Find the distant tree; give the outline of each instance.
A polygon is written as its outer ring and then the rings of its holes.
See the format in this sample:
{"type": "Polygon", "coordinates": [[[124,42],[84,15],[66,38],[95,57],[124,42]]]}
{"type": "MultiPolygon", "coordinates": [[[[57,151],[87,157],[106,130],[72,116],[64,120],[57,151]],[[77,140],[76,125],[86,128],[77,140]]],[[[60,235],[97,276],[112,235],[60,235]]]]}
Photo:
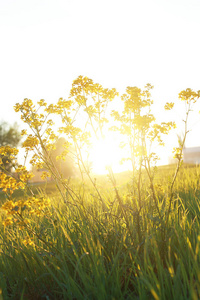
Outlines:
{"type": "MultiPolygon", "coordinates": [[[[12,147],[16,147],[18,146],[21,139],[21,136],[19,131],[18,126],[15,122],[14,125],[11,125],[5,122],[1,122],[0,125],[0,147],[8,146],[12,147]]],[[[11,158],[7,156],[0,156],[1,159],[4,165],[0,166],[0,170],[5,170],[9,172],[11,171],[13,164],[13,162],[11,158]]]]}

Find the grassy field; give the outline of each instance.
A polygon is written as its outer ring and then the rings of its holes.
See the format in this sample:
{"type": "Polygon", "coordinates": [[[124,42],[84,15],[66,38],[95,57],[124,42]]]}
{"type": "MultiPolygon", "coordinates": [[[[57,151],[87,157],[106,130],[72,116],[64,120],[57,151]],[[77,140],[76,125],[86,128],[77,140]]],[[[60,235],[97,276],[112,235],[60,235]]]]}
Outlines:
{"type": "MultiPolygon", "coordinates": [[[[195,299],[200,299],[200,166],[184,166],[180,171],[175,185],[168,226],[164,229],[164,225],[155,208],[147,178],[143,176],[141,189],[142,209],[138,212],[137,187],[132,174],[127,172],[116,175],[116,181],[117,195],[107,176],[97,176],[96,185],[101,195],[101,200],[95,189],[86,182],[85,184],[72,180],[71,185],[78,196],[75,203],[67,193],[64,202],[52,185],[33,186],[39,197],[50,198],[50,205],[45,210],[45,214],[32,215],[29,230],[20,228],[14,224],[4,227],[1,220],[0,225],[0,286],[2,291],[0,299],[109,299],[195,299]],[[162,238],[165,229],[165,239],[162,238]]],[[[174,171],[174,166],[158,168],[155,179],[156,192],[159,202],[158,204],[163,217],[168,209],[169,187],[174,171]]],[[[1,200],[3,204],[6,200],[5,195],[1,192],[1,200]]],[[[24,195],[15,193],[14,198],[18,199],[24,195]]],[[[1,212],[2,220],[5,213],[1,212]]]]}

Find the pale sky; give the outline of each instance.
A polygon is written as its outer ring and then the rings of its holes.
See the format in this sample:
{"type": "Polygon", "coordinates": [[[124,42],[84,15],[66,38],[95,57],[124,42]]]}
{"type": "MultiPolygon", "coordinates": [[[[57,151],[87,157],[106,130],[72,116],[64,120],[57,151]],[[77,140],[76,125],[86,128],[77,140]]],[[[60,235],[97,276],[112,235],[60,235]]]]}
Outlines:
{"type": "MultiPolygon", "coordinates": [[[[13,107],[16,102],[22,102],[25,97],[37,101],[43,98],[49,103],[57,101],[59,97],[67,98],[73,80],[80,75],[87,76],[105,87],[114,87],[121,92],[125,91],[126,86],[136,86],[143,87],[147,82],[155,86],[153,94],[157,107],[158,114],[165,102],[177,101],[178,92],[189,87],[195,90],[200,90],[200,0],[81,0],[0,0],[0,98],[1,104],[0,119],[11,123],[16,120],[19,124],[19,115],[14,112],[13,107]]],[[[200,123],[197,119],[193,134],[188,141],[191,146],[200,146],[200,135],[196,136],[200,129],[200,123]]],[[[175,116],[180,111],[178,107],[175,116]]]]}

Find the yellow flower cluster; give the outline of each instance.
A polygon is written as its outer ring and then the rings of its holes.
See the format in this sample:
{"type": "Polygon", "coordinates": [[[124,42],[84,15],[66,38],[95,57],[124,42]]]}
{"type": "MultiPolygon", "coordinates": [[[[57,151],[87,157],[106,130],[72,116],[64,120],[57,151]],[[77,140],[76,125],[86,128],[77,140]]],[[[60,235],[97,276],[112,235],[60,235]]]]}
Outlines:
{"type": "Polygon", "coordinates": [[[25,151],[31,150],[35,150],[33,149],[39,145],[39,141],[37,137],[36,137],[31,134],[30,134],[25,141],[24,141],[22,146],[27,150],[25,151]]]}
{"type": "Polygon", "coordinates": [[[168,103],[170,102],[167,102],[164,107],[165,110],[170,110],[174,107],[174,103],[172,102],[168,103]]]}
{"type": "Polygon", "coordinates": [[[1,156],[5,156],[9,155],[12,159],[13,158],[18,154],[19,150],[15,148],[13,148],[9,146],[3,146],[1,147],[0,148],[0,154],[1,156]]]}
{"type": "Polygon", "coordinates": [[[70,110],[72,106],[73,102],[72,100],[66,100],[62,98],[60,98],[57,103],[56,107],[60,109],[65,109],[70,110]]]}
{"type": "Polygon", "coordinates": [[[33,107],[33,101],[29,99],[25,98],[22,104],[17,103],[14,107],[15,111],[17,112],[22,110],[29,111],[30,108],[33,107]]]}
{"type": "Polygon", "coordinates": [[[22,229],[28,222],[28,220],[19,218],[21,219],[15,218],[21,216],[22,218],[22,213],[29,204],[28,202],[21,200],[14,202],[11,200],[6,202],[2,205],[1,209],[5,211],[7,216],[5,220],[3,221],[3,225],[6,226],[13,224],[13,222],[19,226],[19,229],[22,229]]]}
{"type": "Polygon", "coordinates": [[[5,211],[6,211],[7,216],[8,215],[13,215],[17,213],[22,209],[26,207],[28,207],[29,203],[28,201],[19,200],[19,201],[14,202],[11,200],[6,202],[2,205],[1,209],[5,211]]]}
{"type": "Polygon", "coordinates": [[[16,190],[20,188],[23,189],[25,188],[25,186],[24,182],[20,181],[19,181],[13,177],[5,174],[4,172],[0,172],[0,187],[4,192],[8,192],[8,190],[11,195],[15,189],[16,190]]]}
{"type": "Polygon", "coordinates": [[[15,172],[19,174],[19,178],[21,182],[26,182],[31,179],[34,175],[32,172],[28,172],[25,166],[19,165],[18,165],[16,169],[15,167],[15,172]]]}
{"type": "Polygon", "coordinates": [[[160,124],[153,124],[152,128],[149,132],[148,134],[148,138],[152,141],[153,141],[157,140],[160,145],[164,145],[163,140],[162,142],[161,135],[163,134],[167,135],[171,129],[176,128],[176,126],[175,122],[163,122],[160,124]]]}
{"type": "Polygon", "coordinates": [[[178,160],[182,159],[183,153],[182,154],[182,149],[179,147],[175,147],[174,149],[173,147],[173,152],[174,154],[173,158],[177,158],[178,160]]]}
{"type": "Polygon", "coordinates": [[[28,210],[29,214],[39,216],[46,215],[50,215],[49,206],[51,201],[47,198],[39,197],[41,198],[35,197],[30,197],[25,200],[21,199],[17,201],[13,202],[15,201],[10,200],[4,203],[1,208],[5,212],[7,217],[3,222],[4,226],[12,225],[14,221],[14,223],[19,226],[19,229],[23,229],[26,225],[30,223],[31,222],[27,219],[23,217],[23,212],[28,210]]]}
{"type": "Polygon", "coordinates": [[[70,96],[72,97],[76,96],[76,95],[81,93],[83,91],[87,94],[92,91],[91,90],[93,85],[93,80],[88,78],[88,77],[79,76],[76,80],[73,81],[72,88],[70,92],[70,96]]]}
{"type": "Polygon", "coordinates": [[[42,99],[36,103],[40,104],[38,105],[41,106],[45,106],[46,108],[47,104],[44,99],[42,99]]]}
{"type": "MultiPolygon", "coordinates": [[[[25,98],[22,104],[17,103],[14,108],[16,112],[20,111],[21,113],[21,119],[31,127],[31,128],[36,130],[35,133],[41,130],[47,119],[48,114],[55,111],[54,106],[52,105],[47,106],[47,104],[43,99],[39,101],[38,100],[39,107],[40,108],[36,110],[36,108],[32,100],[25,98]],[[39,115],[39,110],[41,110],[42,108],[42,111],[39,115]]],[[[24,130],[22,130],[22,135],[26,135],[26,131],[24,130]]]]}
{"type": "Polygon", "coordinates": [[[39,216],[44,215],[49,215],[51,214],[48,208],[49,208],[50,204],[50,200],[49,198],[39,197],[32,197],[28,199],[28,201],[30,209],[29,213],[33,215],[39,216]]]}
{"type": "Polygon", "coordinates": [[[150,91],[150,90],[154,87],[149,84],[147,84],[144,91],[143,91],[137,87],[127,87],[126,92],[126,94],[123,94],[121,98],[124,103],[124,109],[126,113],[130,113],[131,112],[137,114],[141,111],[142,108],[150,106],[153,102],[150,97],[151,96],[150,91]]]}
{"type": "Polygon", "coordinates": [[[187,103],[191,102],[195,103],[200,96],[200,95],[199,91],[195,92],[192,89],[188,88],[187,89],[182,91],[179,93],[179,97],[182,101],[186,101],[187,103]]]}
{"type": "MultiPolygon", "coordinates": [[[[81,110],[87,114],[88,118],[88,122],[86,121],[85,125],[85,129],[90,126],[90,130],[94,133],[96,137],[99,136],[99,137],[103,135],[103,128],[106,123],[108,123],[108,120],[105,115],[106,115],[108,105],[118,94],[115,88],[111,89],[104,88],[99,84],[86,77],[80,76],[72,83],[72,88],[70,92],[70,98],[73,98],[77,106],[77,111],[81,110]]],[[[84,143],[88,144],[88,138],[84,143]]],[[[74,133],[72,131],[72,139],[74,133]]],[[[68,123],[64,122],[66,126],[68,123]]],[[[80,139],[80,134],[79,137],[80,139]]]]}

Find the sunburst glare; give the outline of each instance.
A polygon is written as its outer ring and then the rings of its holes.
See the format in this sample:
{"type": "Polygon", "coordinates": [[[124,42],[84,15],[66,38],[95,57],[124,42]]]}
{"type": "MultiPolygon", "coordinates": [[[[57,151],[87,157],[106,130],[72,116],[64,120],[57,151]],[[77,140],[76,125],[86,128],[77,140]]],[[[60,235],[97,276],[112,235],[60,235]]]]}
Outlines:
{"type": "Polygon", "coordinates": [[[115,173],[121,172],[125,170],[129,167],[130,163],[126,163],[128,162],[122,164],[121,161],[124,157],[126,154],[125,150],[119,147],[121,137],[118,133],[114,134],[110,132],[108,132],[105,138],[102,138],[98,140],[93,139],[93,145],[92,145],[89,157],[92,164],[92,171],[95,173],[99,174],[103,174],[107,173],[107,167],[111,167],[112,169],[115,173]]]}

